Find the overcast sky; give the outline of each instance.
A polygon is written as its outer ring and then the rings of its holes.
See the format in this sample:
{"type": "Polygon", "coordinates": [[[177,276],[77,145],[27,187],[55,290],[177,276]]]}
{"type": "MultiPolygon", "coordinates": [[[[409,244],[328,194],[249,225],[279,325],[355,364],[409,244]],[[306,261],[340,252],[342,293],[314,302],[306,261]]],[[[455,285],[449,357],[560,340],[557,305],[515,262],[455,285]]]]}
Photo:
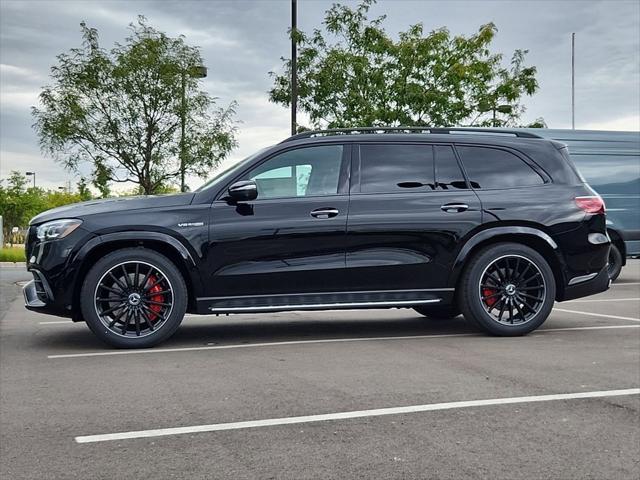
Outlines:
{"type": "MultiPolygon", "coordinates": [[[[99,0],[0,0],[0,177],[5,178],[11,170],[36,170],[40,186],[56,188],[74,177],[39,151],[37,138],[31,126],[30,106],[35,105],[40,88],[48,82],[48,74],[56,55],[80,44],[79,23],[83,20],[99,30],[102,45],[109,48],[127,35],[127,26],[141,14],[154,26],[172,36],[183,34],[189,43],[200,46],[210,74],[201,85],[224,105],[235,99],[238,103],[239,145],[229,160],[234,161],[287,136],[289,131],[289,113],[285,108],[270,103],[266,95],[271,84],[268,71],[280,69],[280,56],[289,56],[289,45],[286,33],[290,20],[290,0],[189,1],[99,0]]],[[[386,28],[393,36],[413,23],[422,22],[427,31],[446,25],[453,34],[473,34],[481,24],[493,21],[499,29],[493,48],[509,58],[515,48],[530,49],[527,62],[538,67],[539,93],[524,100],[527,110],[522,120],[531,121],[542,116],[551,128],[570,128],[570,54],[571,32],[576,32],[576,126],[581,129],[640,130],[640,4],[637,0],[483,1],[380,0],[371,10],[371,15],[387,14],[386,28]]],[[[308,31],[320,25],[325,11],[333,2],[324,0],[298,0],[299,28],[308,31]]],[[[197,187],[202,180],[192,179],[191,186],[197,187]]]]}

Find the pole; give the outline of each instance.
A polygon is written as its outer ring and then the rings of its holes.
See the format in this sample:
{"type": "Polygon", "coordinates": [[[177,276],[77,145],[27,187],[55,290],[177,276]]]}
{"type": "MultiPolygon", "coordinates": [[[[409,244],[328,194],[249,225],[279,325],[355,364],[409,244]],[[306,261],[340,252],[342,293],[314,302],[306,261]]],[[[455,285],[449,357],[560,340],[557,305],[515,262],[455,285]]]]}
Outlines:
{"type": "Polygon", "coordinates": [[[571,105],[572,125],[572,129],[575,130],[575,33],[572,33],[571,58],[571,105]]]}
{"type": "Polygon", "coordinates": [[[295,135],[297,131],[297,120],[296,118],[298,94],[297,75],[297,48],[296,41],[297,19],[297,0],[292,0],[291,7],[291,135],[295,135]]]}
{"type": "Polygon", "coordinates": [[[181,80],[181,127],[180,150],[180,166],[181,188],[181,192],[186,192],[185,179],[185,140],[186,118],[186,71],[183,70],[181,80]]]}
{"type": "Polygon", "coordinates": [[[33,175],[33,187],[35,190],[36,186],[36,173],[34,170],[33,175]]]}

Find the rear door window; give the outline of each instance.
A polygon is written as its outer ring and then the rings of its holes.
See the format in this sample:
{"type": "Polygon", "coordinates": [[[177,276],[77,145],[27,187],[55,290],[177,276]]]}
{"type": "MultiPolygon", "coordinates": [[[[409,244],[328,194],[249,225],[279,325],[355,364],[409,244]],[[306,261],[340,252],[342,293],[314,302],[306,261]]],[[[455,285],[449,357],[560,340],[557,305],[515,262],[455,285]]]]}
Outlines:
{"type": "Polygon", "coordinates": [[[433,152],[431,145],[387,144],[367,144],[360,146],[360,189],[362,193],[376,193],[419,192],[430,191],[434,189],[434,175],[433,152]]]}
{"type": "Polygon", "coordinates": [[[516,155],[508,151],[495,148],[470,146],[455,146],[460,155],[472,187],[478,189],[500,189],[540,185],[544,184],[543,178],[531,167],[516,155]]]}

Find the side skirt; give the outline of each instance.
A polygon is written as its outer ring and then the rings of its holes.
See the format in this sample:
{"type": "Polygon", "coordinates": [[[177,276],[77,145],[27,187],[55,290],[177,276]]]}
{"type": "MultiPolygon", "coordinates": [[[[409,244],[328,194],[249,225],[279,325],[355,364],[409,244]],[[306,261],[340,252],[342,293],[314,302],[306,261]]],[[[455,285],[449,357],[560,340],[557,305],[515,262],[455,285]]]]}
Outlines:
{"type": "Polygon", "coordinates": [[[260,313],[299,310],[361,309],[376,308],[410,308],[418,305],[450,303],[453,296],[453,288],[415,290],[369,291],[284,294],[249,296],[219,297],[197,298],[197,313],[203,314],[250,313],[260,313]]]}

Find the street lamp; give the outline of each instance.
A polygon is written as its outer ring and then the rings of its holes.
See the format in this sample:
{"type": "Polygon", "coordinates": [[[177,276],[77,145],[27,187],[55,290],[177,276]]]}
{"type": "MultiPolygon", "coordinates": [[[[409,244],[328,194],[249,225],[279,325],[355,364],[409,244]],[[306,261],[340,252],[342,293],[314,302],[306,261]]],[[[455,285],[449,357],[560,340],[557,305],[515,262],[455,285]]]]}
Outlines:
{"type": "Polygon", "coordinates": [[[207,75],[207,68],[204,66],[191,66],[182,70],[181,75],[181,128],[180,151],[180,166],[181,188],[181,193],[186,191],[185,179],[186,159],[185,137],[186,123],[186,83],[187,75],[192,78],[205,78],[207,75]]]}
{"type": "Polygon", "coordinates": [[[33,187],[35,190],[36,186],[36,173],[35,171],[31,171],[29,172],[25,172],[26,176],[33,176],[33,187]]]}
{"type": "Polygon", "coordinates": [[[291,135],[295,135],[297,132],[297,113],[298,93],[297,70],[297,0],[292,0],[291,5],[291,135]]]}

